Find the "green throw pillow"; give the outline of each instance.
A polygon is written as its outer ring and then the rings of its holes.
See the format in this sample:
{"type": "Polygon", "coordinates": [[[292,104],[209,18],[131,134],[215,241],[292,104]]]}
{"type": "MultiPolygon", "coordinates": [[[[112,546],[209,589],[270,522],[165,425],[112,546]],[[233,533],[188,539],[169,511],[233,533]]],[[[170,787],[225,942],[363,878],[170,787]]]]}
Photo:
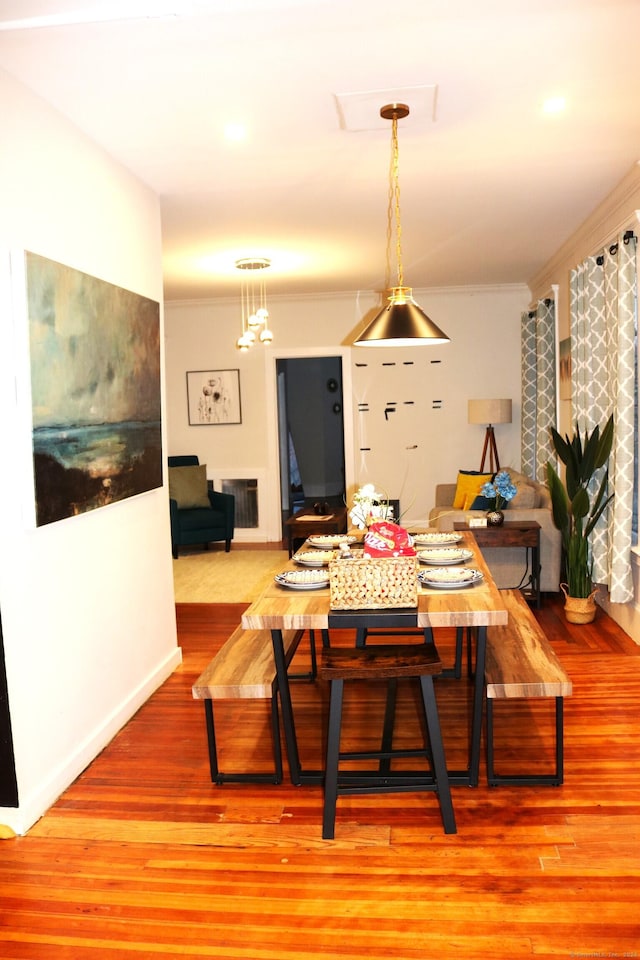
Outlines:
{"type": "Polygon", "coordinates": [[[168,469],[169,493],[170,498],[176,500],[179,509],[202,508],[209,508],[211,504],[208,495],[206,472],[206,465],[194,465],[192,466],[172,467],[168,469]]]}
{"type": "MultiPolygon", "coordinates": [[[[496,497],[485,497],[479,494],[474,500],[468,509],[475,510],[492,511],[496,509],[496,497]]],[[[503,511],[507,509],[509,505],[509,502],[502,501],[500,508],[503,511]]]]}

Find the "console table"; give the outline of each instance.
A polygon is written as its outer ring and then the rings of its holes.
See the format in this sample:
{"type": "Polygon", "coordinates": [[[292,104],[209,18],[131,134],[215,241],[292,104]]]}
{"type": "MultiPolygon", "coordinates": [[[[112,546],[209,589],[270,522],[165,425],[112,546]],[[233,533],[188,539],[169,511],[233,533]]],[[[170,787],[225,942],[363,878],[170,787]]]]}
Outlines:
{"type": "Polygon", "coordinates": [[[535,601],[535,606],[540,609],[541,603],[540,578],[540,524],[535,521],[506,521],[501,526],[469,527],[468,523],[454,522],[454,530],[467,531],[473,534],[479,547],[503,548],[513,547],[526,548],[531,557],[531,573],[529,581],[529,591],[522,591],[535,601]]]}
{"type": "Polygon", "coordinates": [[[330,506],[331,514],[317,516],[312,508],[303,509],[292,516],[284,523],[288,529],[289,545],[289,556],[292,556],[296,542],[304,542],[308,536],[315,535],[342,534],[347,532],[347,506],[330,506]]]}

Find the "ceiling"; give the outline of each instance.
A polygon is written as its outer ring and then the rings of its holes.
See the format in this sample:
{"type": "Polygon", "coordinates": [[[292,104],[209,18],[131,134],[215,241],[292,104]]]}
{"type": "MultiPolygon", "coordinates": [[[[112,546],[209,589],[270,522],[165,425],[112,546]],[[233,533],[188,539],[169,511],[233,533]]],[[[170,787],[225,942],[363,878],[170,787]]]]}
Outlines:
{"type": "Polygon", "coordinates": [[[45,98],[161,196],[166,299],[238,296],[237,257],[270,257],[269,292],[286,295],[384,289],[390,124],[379,117],[379,107],[397,98],[409,104],[411,116],[399,122],[399,165],[405,283],[414,287],[527,282],[640,159],[640,116],[636,68],[640,18],[640,0],[399,0],[383,3],[378,0],[0,0],[0,66],[45,98]],[[552,95],[566,98],[564,113],[546,114],[542,104],[552,95]],[[224,131],[230,123],[245,125],[246,139],[227,139],[224,131]]]}

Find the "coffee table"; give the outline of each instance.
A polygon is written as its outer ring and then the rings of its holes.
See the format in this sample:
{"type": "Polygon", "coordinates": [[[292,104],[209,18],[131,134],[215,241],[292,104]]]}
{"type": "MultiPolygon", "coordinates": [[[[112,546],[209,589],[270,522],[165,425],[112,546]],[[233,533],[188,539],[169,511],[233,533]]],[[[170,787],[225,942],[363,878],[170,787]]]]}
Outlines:
{"type": "Polygon", "coordinates": [[[289,545],[289,558],[294,553],[295,543],[304,541],[311,535],[343,534],[347,532],[347,506],[330,506],[330,513],[317,516],[312,508],[306,508],[297,512],[284,523],[288,529],[289,545]]]}

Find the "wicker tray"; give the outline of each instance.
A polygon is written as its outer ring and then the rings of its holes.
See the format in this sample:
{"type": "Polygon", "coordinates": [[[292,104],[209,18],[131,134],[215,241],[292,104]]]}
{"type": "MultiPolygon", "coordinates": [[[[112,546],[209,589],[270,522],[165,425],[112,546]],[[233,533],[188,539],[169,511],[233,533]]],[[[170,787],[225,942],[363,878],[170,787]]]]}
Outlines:
{"type": "Polygon", "coordinates": [[[400,557],[396,558],[357,558],[337,560],[329,564],[330,592],[330,607],[334,610],[399,608],[416,607],[418,602],[418,586],[417,579],[418,563],[416,557],[400,557]]]}

